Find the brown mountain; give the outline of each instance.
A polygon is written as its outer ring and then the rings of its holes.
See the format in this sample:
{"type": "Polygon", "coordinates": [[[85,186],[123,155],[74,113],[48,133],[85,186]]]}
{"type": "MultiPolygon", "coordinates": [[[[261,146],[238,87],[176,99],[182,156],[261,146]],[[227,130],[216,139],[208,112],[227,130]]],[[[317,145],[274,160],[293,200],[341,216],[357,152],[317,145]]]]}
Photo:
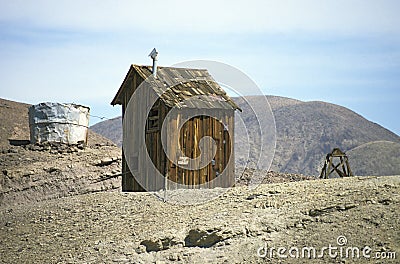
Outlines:
{"type": "Polygon", "coordinates": [[[120,147],[122,147],[122,117],[117,117],[112,119],[111,119],[100,122],[90,127],[91,129],[92,130],[101,135],[111,140],[120,147]]]}
{"type": "MultiPolygon", "coordinates": [[[[276,129],[276,148],[271,170],[292,173],[301,173],[309,175],[319,175],[324,158],[333,148],[338,147],[346,152],[367,143],[379,141],[388,141],[400,144],[400,137],[392,132],[375,123],[369,121],[358,114],[344,107],[329,103],[316,101],[306,102],[288,98],[273,96],[267,96],[275,119],[276,129]]],[[[122,126],[121,117],[101,122],[90,128],[96,132],[110,139],[121,147],[122,139],[122,126]]],[[[354,151],[350,158],[350,164],[355,173],[359,175],[367,175],[370,171],[367,155],[361,155],[361,151],[354,151]]],[[[395,169],[388,174],[399,174],[400,170],[396,171],[393,159],[387,159],[375,152],[370,154],[383,166],[375,168],[374,174],[387,175],[389,171],[382,168],[389,167],[395,169]]],[[[243,109],[241,116],[248,128],[257,126],[257,120],[252,116],[248,105],[240,98],[235,98],[236,103],[243,109]]],[[[262,96],[250,96],[245,98],[253,108],[259,107],[266,102],[262,96]]],[[[241,149],[245,135],[239,132],[236,136],[236,148],[241,149]]],[[[245,160],[239,152],[236,158],[240,161],[245,160]]],[[[272,121],[270,126],[262,129],[274,129],[272,121]]],[[[374,146],[381,144],[377,142],[374,146]]],[[[386,146],[376,148],[381,149],[386,146]]],[[[399,151],[396,156],[400,156],[399,151]]]]}
{"type": "Polygon", "coordinates": [[[362,145],[355,148],[347,152],[352,166],[353,173],[357,175],[398,175],[400,171],[400,144],[395,142],[387,141],[373,141],[362,145]]]}

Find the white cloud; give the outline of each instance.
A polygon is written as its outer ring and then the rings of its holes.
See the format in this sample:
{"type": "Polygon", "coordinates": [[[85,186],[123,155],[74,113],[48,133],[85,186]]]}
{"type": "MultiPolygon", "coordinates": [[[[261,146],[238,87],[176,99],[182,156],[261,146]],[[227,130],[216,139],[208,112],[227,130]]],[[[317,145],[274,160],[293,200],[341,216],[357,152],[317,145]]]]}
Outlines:
{"type": "Polygon", "coordinates": [[[400,2],[396,1],[352,0],[332,0],[328,1],[312,0],[234,1],[217,1],[213,0],[193,1],[94,1],[63,1],[41,0],[36,1],[15,0],[1,2],[0,21],[20,22],[40,27],[47,27],[77,29],[100,31],[128,31],[132,29],[156,32],[271,32],[301,31],[350,33],[359,32],[399,32],[400,17],[398,13],[400,2]]]}

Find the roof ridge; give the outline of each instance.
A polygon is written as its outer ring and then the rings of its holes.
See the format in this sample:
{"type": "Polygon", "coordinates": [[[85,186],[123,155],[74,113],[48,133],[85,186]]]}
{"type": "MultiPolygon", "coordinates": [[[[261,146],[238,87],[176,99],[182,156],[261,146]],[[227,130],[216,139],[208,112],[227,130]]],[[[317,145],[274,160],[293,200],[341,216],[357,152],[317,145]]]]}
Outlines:
{"type": "MultiPolygon", "coordinates": [[[[157,68],[164,69],[174,69],[191,70],[196,70],[207,71],[207,72],[209,71],[205,68],[193,68],[181,67],[165,66],[157,66],[157,68]]],[[[135,64],[131,64],[131,66],[141,67],[152,68],[152,65],[145,65],[135,64]]]]}

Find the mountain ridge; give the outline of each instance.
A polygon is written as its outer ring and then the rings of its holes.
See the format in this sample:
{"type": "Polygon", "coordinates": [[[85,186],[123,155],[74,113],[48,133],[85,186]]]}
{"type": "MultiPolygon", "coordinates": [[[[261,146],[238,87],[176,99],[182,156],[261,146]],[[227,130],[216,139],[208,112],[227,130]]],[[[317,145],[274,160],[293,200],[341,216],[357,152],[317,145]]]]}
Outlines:
{"type": "MultiPolygon", "coordinates": [[[[300,173],[308,175],[319,175],[325,156],[334,148],[338,147],[346,152],[369,142],[386,141],[400,143],[400,137],[391,131],[377,124],[366,119],[358,113],[340,105],[319,101],[301,101],[296,99],[277,96],[266,96],[274,115],[276,134],[276,142],[275,155],[270,170],[289,173],[300,173]]],[[[118,146],[122,146],[122,123],[121,116],[92,125],[91,129],[115,142],[118,146]]],[[[257,125],[256,121],[250,114],[249,103],[251,107],[259,107],[266,102],[262,96],[248,96],[244,98],[233,98],[242,110],[241,116],[248,128],[257,125]]],[[[244,135],[235,135],[236,147],[240,149],[244,135]]],[[[239,164],[244,164],[245,157],[239,152],[236,156],[239,164]]],[[[356,155],[354,164],[363,164],[356,155]]],[[[361,172],[366,170],[354,168],[355,172],[361,172]]],[[[267,129],[274,129],[271,124],[267,129]]],[[[379,168],[374,172],[379,174],[379,168]]]]}

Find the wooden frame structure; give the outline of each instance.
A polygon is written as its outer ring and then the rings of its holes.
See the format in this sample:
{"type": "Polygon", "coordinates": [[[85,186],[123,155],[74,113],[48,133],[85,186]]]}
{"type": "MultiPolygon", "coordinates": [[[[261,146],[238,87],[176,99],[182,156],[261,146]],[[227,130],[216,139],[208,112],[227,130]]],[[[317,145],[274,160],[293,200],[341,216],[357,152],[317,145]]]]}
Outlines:
{"type": "Polygon", "coordinates": [[[122,174],[122,191],[157,191],[165,188],[166,180],[155,177],[155,171],[145,164],[146,151],[157,170],[169,180],[168,189],[175,189],[182,185],[188,188],[196,188],[200,186],[208,188],[219,187],[228,187],[234,185],[234,111],[240,109],[214,80],[206,69],[195,69],[164,67],[158,67],[156,78],[152,77],[152,66],[131,65],[129,70],[119,90],[111,103],[113,105],[122,104],[123,127],[124,139],[123,145],[134,151],[127,155],[123,148],[122,174]],[[199,145],[201,139],[206,136],[211,137],[216,144],[216,154],[212,161],[206,166],[197,170],[185,169],[186,161],[198,157],[200,152],[199,145]],[[182,156],[175,152],[167,156],[162,145],[162,137],[166,137],[169,146],[180,146],[182,156]],[[129,135],[145,131],[145,147],[129,135]],[[128,106],[133,93],[140,100],[128,106]],[[184,122],[192,111],[196,111],[196,116],[184,122]],[[172,116],[168,115],[172,109],[179,109],[176,114],[172,116]],[[146,85],[147,89],[137,89],[142,85],[146,85]],[[166,126],[166,130],[162,133],[161,126],[166,126]],[[125,118],[127,111],[129,111],[129,118],[125,118]],[[225,177],[219,177],[223,171],[225,177]],[[139,124],[146,124],[142,128],[139,124]],[[172,161],[167,157],[172,157],[172,161]]]}
{"type": "Polygon", "coordinates": [[[320,176],[320,178],[325,178],[325,179],[329,178],[332,173],[336,172],[339,177],[346,177],[353,176],[353,174],[350,168],[347,155],[338,148],[334,148],[332,152],[328,154],[327,155],[320,176]],[[339,163],[335,164],[335,159],[340,161],[339,163]]]}

